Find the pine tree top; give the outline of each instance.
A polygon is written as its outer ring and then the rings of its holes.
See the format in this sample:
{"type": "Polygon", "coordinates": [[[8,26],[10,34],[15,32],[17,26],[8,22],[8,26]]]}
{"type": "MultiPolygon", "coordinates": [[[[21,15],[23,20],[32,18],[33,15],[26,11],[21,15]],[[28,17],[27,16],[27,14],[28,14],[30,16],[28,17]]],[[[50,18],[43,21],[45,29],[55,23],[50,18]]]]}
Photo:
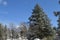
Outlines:
{"type": "Polygon", "coordinates": [[[36,4],[36,5],[33,10],[33,13],[38,13],[43,10],[41,8],[39,5],[40,4],[36,4]]]}

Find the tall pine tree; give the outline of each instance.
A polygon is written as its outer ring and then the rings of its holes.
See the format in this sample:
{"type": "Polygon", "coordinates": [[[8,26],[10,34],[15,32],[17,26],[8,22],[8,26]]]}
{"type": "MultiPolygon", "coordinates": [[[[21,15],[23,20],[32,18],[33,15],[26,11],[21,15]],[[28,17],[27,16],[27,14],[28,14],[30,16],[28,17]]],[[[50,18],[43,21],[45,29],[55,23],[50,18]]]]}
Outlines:
{"type": "Polygon", "coordinates": [[[53,33],[51,26],[49,18],[47,16],[43,11],[39,5],[38,4],[34,7],[31,17],[29,17],[30,22],[28,23],[30,23],[30,27],[29,30],[31,34],[31,35],[29,36],[34,37],[34,36],[40,38],[41,39],[48,36],[52,35],[52,31],[53,33]]]}
{"type": "Polygon", "coordinates": [[[4,35],[3,31],[3,27],[1,23],[0,25],[0,40],[3,40],[3,35],[4,35]]]}

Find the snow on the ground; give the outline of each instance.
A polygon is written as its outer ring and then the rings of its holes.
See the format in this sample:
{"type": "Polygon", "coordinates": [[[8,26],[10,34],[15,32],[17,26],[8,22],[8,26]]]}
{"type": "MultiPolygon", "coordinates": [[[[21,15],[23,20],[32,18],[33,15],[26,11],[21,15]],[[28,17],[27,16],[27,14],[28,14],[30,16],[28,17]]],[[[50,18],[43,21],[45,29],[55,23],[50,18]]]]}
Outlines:
{"type": "MultiPolygon", "coordinates": [[[[17,39],[13,39],[14,40],[29,40],[25,38],[23,39],[21,37],[17,39]]],[[[37,38],[36,38],[33,40],[41,40],[37,38]]],[[[7,39],[7,40],[11,40],[11,39],[7,39]]]]}
{"type": "MultiPolygon", "coordinates": [[[[14,40],[22,40],[21,36],[20,38],[16,39],[13,39],[14,40]]],[[[27,39],[22,39],[25,40],[29,40],[27,39]]],[[[7,40],[11,40],[11,39],[7,39],[7,40]]]]}

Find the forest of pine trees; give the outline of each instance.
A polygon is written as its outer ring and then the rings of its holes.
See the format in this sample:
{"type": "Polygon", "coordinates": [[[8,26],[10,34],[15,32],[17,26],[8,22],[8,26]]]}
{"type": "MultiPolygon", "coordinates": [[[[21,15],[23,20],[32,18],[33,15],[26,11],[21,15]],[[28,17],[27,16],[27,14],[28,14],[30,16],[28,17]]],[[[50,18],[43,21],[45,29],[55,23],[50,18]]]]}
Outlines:
{"type": "Polygon", "coordinates": [[[53,28],[50,22],[51,22],[47,15],[46,14],[40,6],[41,5],[36,4],[36,5],[33,10],[32,13],[32,15],[28,18],[29,20],[29,22],[27,22],[20,24],[18,28],[16,28],[16,26],[12,24],[9,25],[9,26],[1,24],[0,25],[0,40],[7,40],[7,38],[12,38],[12,40],[15,38],[17,38],[22,37],[23,39],[23,36],[27,38],[29,40],[34,40],[36,38],[42,39],[46,38],[46,40],[53,40],[54,36],[54,34],[55,32],[53,31],[57,29],[53,28]]]}

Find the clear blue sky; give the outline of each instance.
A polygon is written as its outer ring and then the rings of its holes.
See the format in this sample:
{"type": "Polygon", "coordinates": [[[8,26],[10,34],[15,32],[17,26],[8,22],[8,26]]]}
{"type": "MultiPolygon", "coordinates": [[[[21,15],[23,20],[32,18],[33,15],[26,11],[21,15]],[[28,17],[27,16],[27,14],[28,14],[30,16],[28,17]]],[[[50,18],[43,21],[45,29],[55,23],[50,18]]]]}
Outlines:
{"type": "Polygon", "coordinates": [[[47,14],[51,21],[51,23],[53,26],[57,26],[57,21],[56,23],[57,18],[54,16],[53,11],[59,11],[60,9],[60,5],[58,3],[59,0],[0,0],[0,22],[6,24],[10,23],[11,22],[16,23],[14,24],[19,24],[21,22],[28,22],[28,18],[31,16],[32,10],[36,4],[37,2],[41,7],[42,9],[43,7],[43,11],[47,14]]]}

